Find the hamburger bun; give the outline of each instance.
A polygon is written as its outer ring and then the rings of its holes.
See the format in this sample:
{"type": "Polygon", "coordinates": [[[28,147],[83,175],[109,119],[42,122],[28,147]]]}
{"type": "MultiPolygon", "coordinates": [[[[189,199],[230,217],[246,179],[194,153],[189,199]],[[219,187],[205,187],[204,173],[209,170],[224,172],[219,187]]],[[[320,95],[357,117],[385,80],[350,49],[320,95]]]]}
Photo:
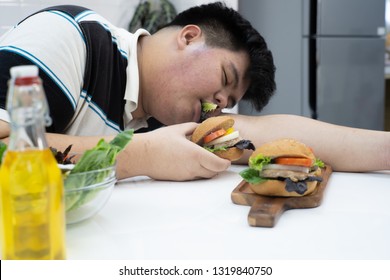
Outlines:
{"type": "Polygon", "coordinates": [[[286,157],[297,157],[308,158],[314,160],[316,159],[311,149],[305,144],[294,139],[288,138],[283,138],[270,142],[266,143],[259,147],[252,153],[251,158],[253,158],[260,154],[267,157],[275,158],[283,156],[286,157]]]}
{"type": "Polygon", "coordinates": [[[235,148],[237,147],[228,148],[228,149],[224,151],[217,151],[213,153],[222,158],[227,159],[231,161],[235,161],[241,158],[243,154],[243,150],[241,149],[235,148]]]}

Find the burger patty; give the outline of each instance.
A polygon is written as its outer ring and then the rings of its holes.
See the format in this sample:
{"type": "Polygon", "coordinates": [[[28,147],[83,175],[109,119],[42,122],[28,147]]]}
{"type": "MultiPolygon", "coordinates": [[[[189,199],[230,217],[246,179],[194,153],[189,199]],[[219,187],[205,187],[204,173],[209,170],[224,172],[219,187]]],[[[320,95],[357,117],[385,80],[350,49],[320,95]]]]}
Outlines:
{"type": "Polygon", "coordinates": [[[283,181],[286,183],[285,189],[289,192],[295,192],[302,195],[307,191],[307,186],[306,181],[316,181],[321,182],[322,178],[314,175],[314,172],[309,173],[286,170],[268,169],[260,172],[260,176],[266,178],[270,178],[283,181]]]}
{"type": "Polygon", "coordinates": [[[260,176],[264,178],[277,178],[281,177],[285,178],[289,178],[293,181],[295,182],[305,180],[310,174],[302,172],[293,171],[289,170],[267,169],[260,171],[260,176]]]}
{"type": "MultiPolygon", "coordinates": [[[[243,139],[239,137],[234,139],[233,139],[225,142],[213,145],[212,146],[213,148],[230,147],[234,146],[236,144],[242,140],[243,139]]],[[[207,146],[206,144],[205,146],[207,146]]]]}

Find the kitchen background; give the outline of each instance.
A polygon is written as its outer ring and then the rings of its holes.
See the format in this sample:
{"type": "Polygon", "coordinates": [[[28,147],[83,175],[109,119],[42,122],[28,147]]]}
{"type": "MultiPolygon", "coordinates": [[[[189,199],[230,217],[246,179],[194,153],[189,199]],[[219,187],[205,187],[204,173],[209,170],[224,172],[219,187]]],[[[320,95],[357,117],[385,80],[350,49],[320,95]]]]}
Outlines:
{"type": "MultiPolygon", "coordinates": [[[[114,24],[120,27],[127,28],[136,7],[140,1],[138,0],[59,0],[0,0],[0,35],[2,34],[21,19],[34,12],[43,8],[56,5],[71,4],[87,7],[97,12],[114,24]]],[[[215,1],[195,0],[170,0],[178,12],[182,11],[192,6],[215,1]]],[[[236,9],[238,8],[238,0],[229,0],[224,1],[227,5],[236,9]]],[[[159,0],[153,0],[157,2],[159,0]]]]}
{"type": "MultiPolygon", "coordinates": [[[[390,63],[388,67],[389,73],[385,76],[385,43],[386,37],[385,6],[390,0],[357,1],[351,0],[224,0],[227,5],[236,9],[243,13],[264,36],[273,52],[277,69],[276,76],[278,90],[271,102],[261,114],[290,113],[314,117],[338,124],[348,125],[365,128],[381,129],[390,131],[390,63]],[[337,109],[332,111],[331,108],[344,107],[336,104],[321,107],[321,100],[330,101],[328,90],[324,90],[324,96],[318,95],[315,101],[309,99],[309,67],[305,68],[308,63],[309,52],[306,48],[309,44],[305,42],[311,35],[305,33],[305,17],[309,15],[310,6],[315,5],[317,9],[321,8],[321,1],[337,5],[342,5],[346,12],[339,22],[343,26],[348,17],[353,19],[351,11],[360,11],[362,16],[357,18],[359,23],[368,19],[367,25],[372,25],[371,19],[377,22],[383,22],[376,33],[377,41],[381,41],[382,47],[377,48],[375,60],[371,55],[360,52],[358,64],[366,59],[373,66],[380,56],[384,60],[376,62],[369,72],[365,70],[349,71],[349,82],[338,86],[345,88],[361,89],[368,85],[367,77],[371,76],[372,85],[360,97],[351,95],[345,91],[341,90],[342,94],[336,93],[333,99],[340,103],[345,102],[345,106],[353,110],[349,113],[344,110],[337,109]],[[308,104],[315,102],[318,112],[314,113],[308,104]],[[363,5],[363,9],[359,9],[359,2],[363,5]],[[369,10],[373,12],[370,16],[369,10]]],[[[105,17],[114,24],[126,29],[140,0],[67,0],[0,0],[0,36],[21,19],[30,14],[45,7],[62,4],[74,4],[83,6],[93,9],[105,17]]],[[[178,12],[191,6],[215,1],[195,0],[170,0],[178,12]]],[[[329,61],[328,69],[322,66],[322,73],[333,73],[333,67],[341,73],[349,68],[348,64],[340,66],[339,62],[344,59],[340,57],[329,61]],[[338,66],[332,66],[333,62],[338,66]]],[[[246,114],[259,114],[252,110],[249,104],[242,102],[232,111],[246,114]]],[[[310,91],[321,92],[321,81],[318,68],[315,63],[311,66],[318,69],[312,71],[318,80],[310,91]]],[[[336,84],[332,82],[335,87],[345,79],[338,77],[336,84]]],[[[330,55],[339,53],[340,47],[336,50],[330,50],[330,55]]],[[[348,69],[359,69],[356,63],[348,69]]],[[[390,49],[390,39],[386,45],[390,49]]],[[[371,36],[369,33],[361,36],[371,36]]],[[[335,22],[333,17],[330,22],[335,22]]],[[[351,52],[346,50],[346,55],[351,52]]],[[[390,19],[386,23],[390,25],[390,19]]],[[[351,60],[350,55],[347,60],[351,60]]]]}
{"type": "Polygon", "coordinates": [[[239,2],[239,10],[265,37],[273,53],[277,69],[276,73],[277,93],[261,113],[256,113],[247,102],[240,102],[239,112],[245,114],[260,114],[287,113],[302,115],[331,123],[369,129],[390,130],[390,95],[385,93],[385,47],[386,31],[385,14],[386,0],[271,0],[244,0],[239,2]]]}

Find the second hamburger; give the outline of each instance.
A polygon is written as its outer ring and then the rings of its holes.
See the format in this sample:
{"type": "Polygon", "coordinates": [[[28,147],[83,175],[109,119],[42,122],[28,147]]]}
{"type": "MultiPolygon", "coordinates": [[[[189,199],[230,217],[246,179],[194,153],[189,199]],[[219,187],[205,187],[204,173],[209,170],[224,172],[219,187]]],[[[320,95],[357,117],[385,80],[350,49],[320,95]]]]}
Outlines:
{"type": "Polygon", "coordinates": [[[318,183],[322,181],[322,172],[321,167],[324,167],[324,163],[321,160],[317,159],[310,148],[297,140],[284,138],[264,144],[255,150],[249,159],[249,168],[240,173],[244,180],[248,182],[251,189],[258,194],[270,196],[281,196],[285,197],[298,196],[302,196],[310,194],[316,189],[318,183]]]}

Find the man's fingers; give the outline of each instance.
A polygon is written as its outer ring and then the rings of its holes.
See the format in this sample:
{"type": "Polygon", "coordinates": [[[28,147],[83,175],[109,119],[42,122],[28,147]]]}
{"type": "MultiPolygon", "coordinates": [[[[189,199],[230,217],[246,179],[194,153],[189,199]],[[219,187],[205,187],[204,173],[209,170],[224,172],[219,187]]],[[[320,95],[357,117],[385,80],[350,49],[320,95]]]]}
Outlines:
{"type": "Polygon", "coordinates": [[[194,122],[188,122],[190,123],[185,123],[177,125],[175,126],[181,129],[181,131],[185,133],[186,136],[191,135],[196,128],[199,124],[198,124],[194,122]]]}
{"type": "Polygon", "coordinates": [[[205,151],[204,156],[201,156],[199,162],[202,167],[211,172],[218,173],[224,171],[228,168],[230,167],[231,163],[229,160],[223,159],[211,153],[212,152],[205,151]]]}

